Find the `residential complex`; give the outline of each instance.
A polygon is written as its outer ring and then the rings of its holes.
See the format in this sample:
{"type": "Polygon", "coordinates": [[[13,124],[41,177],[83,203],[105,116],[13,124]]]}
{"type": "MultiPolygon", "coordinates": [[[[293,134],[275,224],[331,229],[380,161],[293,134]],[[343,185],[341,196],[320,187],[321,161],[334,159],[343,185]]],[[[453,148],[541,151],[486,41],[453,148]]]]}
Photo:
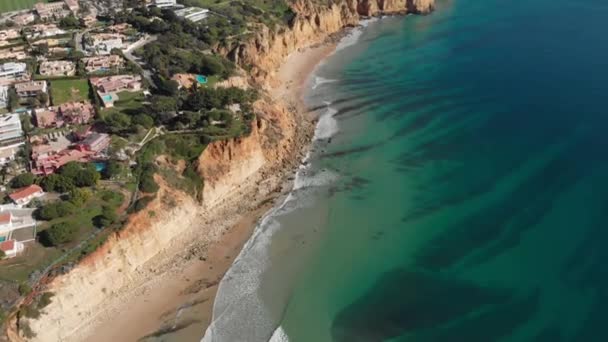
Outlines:
{"type": "Polygon", "coordinates": [[[197,22],[202,20],[208,17],[209,14],[209,10],[196,7],[190,7],[181,9],[175,11],[175,14],[179,17],[189,20],[193,22],[197,22]]]}
{"type": "Polygon", "coordinates": [[[76,69],[75,63],[68,61],[45,61],[40,64],[39,71],[40,75],[47,76],[74,76],[76,69]]]}
{"type": "Polygon", "coordinates": [[[32,97],[37,96],[42,93],[47,93],[48,91],[47,86],[47,82],[43,80],[39,81],[31,81],[20,83],[15,84],[15,88],[16,92],[19,97],[32,97]]]}
{"type": "Polygon", "coordinates": [[[99,56],[84,58],[82,60],[85,67],[85,71],[88,73],[103,72],[120,69],[124,64],[123,57],[116,55],[109,55],[107,56],[99,56]]]}
{"type": "Polygon", "coordinates": [[[29,75],[27,70],[27,66],[25,63],[17,62],[8,62],[0,65],[0,85],[12,84],[19,81],[24,81],[29,80],[29,75]]]}

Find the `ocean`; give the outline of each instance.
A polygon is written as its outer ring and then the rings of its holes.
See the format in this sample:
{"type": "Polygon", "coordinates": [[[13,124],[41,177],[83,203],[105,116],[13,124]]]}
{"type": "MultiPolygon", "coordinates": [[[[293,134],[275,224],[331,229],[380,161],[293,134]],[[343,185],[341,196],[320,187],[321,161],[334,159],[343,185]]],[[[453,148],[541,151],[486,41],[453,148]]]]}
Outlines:
{"type": "Polygon", "coordinates": [[[579,1],[553,0],[517,1],[438,0],[436,12],[426,16],[392,17],[369,21],[354,31],[311,77],[306,101],[310,108],[322,114],[311,153],[297,174],[294,190],[281,205],[266,215],[221,284],[214,308],[214,320],[203,341],[351,341],[468,341],[607,341],[608,274],[604,263],[608,258],[608,114],[605,100],[608,76],[608,3],[599,0],[579,1]]]}

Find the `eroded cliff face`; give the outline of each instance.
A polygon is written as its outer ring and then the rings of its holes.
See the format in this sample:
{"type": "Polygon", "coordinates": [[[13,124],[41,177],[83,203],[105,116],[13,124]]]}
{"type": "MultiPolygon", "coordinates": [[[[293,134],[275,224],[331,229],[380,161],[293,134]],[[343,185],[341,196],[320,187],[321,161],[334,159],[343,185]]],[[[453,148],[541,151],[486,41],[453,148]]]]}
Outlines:
{"type": "Polygon", "coordinates": [[[96,317],[100,307],[106,302],[109,297],[116,296],[119,290],[128,286],[146,262],[162,251],[170,247],[169,242],[190,227],[197,211],[198,205],[191,197],[182,192],[169,188],[161,178],[157,177],[160,189],[155,200],[150,203],[147,208],[131,216],[124,229],[110,236],[107,242],[95,252],[82,260],[78,266],[67,274],[55,278],[48,289],[55,294],[50,305],[43,309],[44,314],[37,320],[28,320],[28,324],[36,334],[34,341],[67,341],[85,325],[96,317]]]}
{"type": "Polygon", "coordinates": [[[311,0],[296,0],[290,4],[296,15],[288,29],[283,29],[276,32],[264,27],[251,39],[246,43],[226,46],[218,49],[239,65],[247,67],[251,70],[251,75],[259,84],[271,84],[267,81],[272,81],[273,73],[289,54],[297,49],[321,42],[329,36],[338,32],[347,27],[356,25],[362,18],[384,14],[399,14],[412,13],[423,14],[431,12],[434,8],[434,0],[347,0],[321,5],[311,0]]]}
{"type": "MultiPolygon", "coordinates": [[[[245,137],[211,143],[200,156],[198,170],[204,181],[202,203],[196,201],[184,193],[170,188],[160,179],[161,188],[156,199],[144,210],[132,216],[124,229],[119,233],[114,234],[104,246],[81,262],[74,270],[53,280],[49,289],[55,294],[51,304],[44,309],[41,318],[27,322],[36,334],[35,341],[67,341],[78,340],[78,331],[96,319],[106,300],[117,295],[141,278],[141,274],[150,260],[162,252],[175,253],[183,246],[173,246],[171,242],[197,224],[201,215],[208,215],[223,202],[239,192],[243,183],[252,177],[262,180],[276,168],[292,163],[297,153],[296,148],[299,139],[310,138],[298,136],[298,119],[283,105],[267,98],[256,103],[255,108],[257,116],[251,127],[251,134],[245,137]]],[[[322,41],[346,27],[356,25],[362,16],[370,16],[382,13],[427,13],[433,9],[434,0],[343,0],[329,5],[316,3],[310,0],[298,0],[291,4],[296,15],[290,28],[275,33],[267,28],[262,29],[246,43],[219,49],[243,67],[247,66],[253,82],[263,87],[271,86],[274,72],[290,53],[322,41]]],[[[248,85],[239,80],[243,87],[248,85]]]]}

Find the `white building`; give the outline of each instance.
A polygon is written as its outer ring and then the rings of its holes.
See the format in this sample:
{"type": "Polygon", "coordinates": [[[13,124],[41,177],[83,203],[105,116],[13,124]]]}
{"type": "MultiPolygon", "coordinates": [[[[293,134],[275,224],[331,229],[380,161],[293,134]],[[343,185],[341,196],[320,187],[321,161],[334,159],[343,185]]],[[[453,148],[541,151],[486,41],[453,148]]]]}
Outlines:
{"type": "Polygon", "coordinates": [[[155,6],[159,8],[162,8],[173,7],[177,6],[177,1],[175,0],[152,0],[151,5],[151,6],[155,6]]]}
{"type": "Polygon", "coordinates": [[[24,63],[6,62],[8,63],[0,64],[0,84],[5,84],[14,82],[27,76],[27,65],[24,63]]]}
{"type": "Polygon", "coordinates": [[[36,222],[33,216],[34,209],[21,208],[13,204],[8,204],[4,205],[0,205],[0,248],[8,258],[15,256],[24,249],[23,243],[34,240],[36,236],[36,222]]]}
{"type": "Polygon", "coordinates": [[[206,18],[208,17],[209,11],[208,9],[204,9],[196,7],[190,7],[181,9],[175,11],[175,14],[179,17],[189,20],[193,22],[197,22],[206,18]]]}
{"type": "Polygon", "coordinates": [[[0,109],[3,109],[7,107],[8,105],[8,92],[9,88],[8,86],[0,85],[0,109]]]}
{"type": "Polygon", "coordinates": [[[10,115],[0,116],[0,145],[5,146],[19,143],[23,142],[23,132],[20,119],[19,114],[8,114],[10,115]]]}
{"type": "Polygon", "coordinates": [[[17,205],[21,206],[26,205],[34,199],[40,197],[44,195],[43,189],[39,186],[35,184],[19,189],[9,195],[10,199],[17,205]]]}
{"type": "Polygon", "coordinates": [[[113,34],[103,33],[101,34],[93,35],[89,37],[85,40],[85,46],[88,51],[95,54],[100,55],[110,55],[112,49],[123,49],[123,35],[117,34],[113,34]]]}

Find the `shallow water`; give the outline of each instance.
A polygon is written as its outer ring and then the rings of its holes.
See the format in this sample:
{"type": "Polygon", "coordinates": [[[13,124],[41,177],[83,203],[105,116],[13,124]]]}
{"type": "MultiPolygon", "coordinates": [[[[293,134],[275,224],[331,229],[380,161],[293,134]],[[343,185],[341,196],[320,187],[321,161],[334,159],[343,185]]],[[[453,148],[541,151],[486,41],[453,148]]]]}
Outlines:
{"type": "Polygon", "coordinates": [[[608,274],[602,264],[608,255],[605,245],[608,240],[608,160],[606,156],[608,119],[603,95],[608,91],[608,39],[604,32],[608,18],[608,6],[600,1],[537,0],[528,2],[443,0],[434,14],[422,17],[388,18],[368,24],[354,45],[346,44],[312,76],[309,106],[325,113],[317,133],[318,140],[307,167],[298,174],[297,189],[283,205],[265,219],[222,285],[214,314],[220,318],[206,339],[221,341],[261,341],[272,340],[310,341],[607,341],[608,332],[602,327],[608,302],[608,274]]]}

